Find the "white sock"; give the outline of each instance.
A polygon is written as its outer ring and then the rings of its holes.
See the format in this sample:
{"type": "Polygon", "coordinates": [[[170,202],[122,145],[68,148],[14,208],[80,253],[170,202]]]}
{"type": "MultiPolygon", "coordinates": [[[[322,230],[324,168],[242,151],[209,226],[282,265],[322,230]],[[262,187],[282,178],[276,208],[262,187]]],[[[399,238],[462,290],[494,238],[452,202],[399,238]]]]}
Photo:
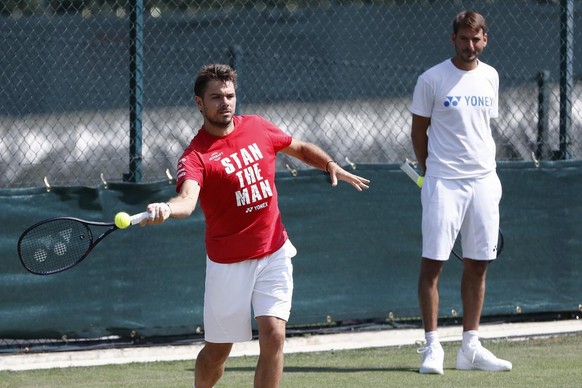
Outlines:
{"type": "Polygon", "coordinates": [[[474,344],[479,343],[478,332],[477,330],[471,330],[463,332],[462,347],[468,349],[474,344]]]}
{"type": "Polygon", "coordinates": [[[425,336],[427,348],[428,347],[432,345],[436,345],[440,346],[439,338],[438,336],[438,332],[436,331],[433,331],[429,332],[425,332],[425,336]]]}

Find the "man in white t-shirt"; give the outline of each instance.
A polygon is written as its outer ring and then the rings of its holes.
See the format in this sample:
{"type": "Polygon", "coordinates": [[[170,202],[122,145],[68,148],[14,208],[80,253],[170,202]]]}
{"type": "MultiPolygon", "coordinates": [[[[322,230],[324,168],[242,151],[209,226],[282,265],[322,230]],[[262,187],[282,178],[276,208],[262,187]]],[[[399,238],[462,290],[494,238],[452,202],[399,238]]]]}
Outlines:
{"type": "Polygon", "coordinates": [[[461,295],[463,307],[463,341],[457,354],[456,369],[465,370],[506,371],[512,368],[511,362],[499,359],[481,345],[478,336],[478,328],[484,300],[487,264],[496,257],[499,222],[499,202],[503,191],[496,172],[495,147],[489,120],[498,116],[498,94],[499,78],[496,70],[478,59],[488,40],[486,22],[482,15],[472,11],[463,11],[454,18],[451,38],[455,49],[455,55],[423,73],[418,79],[414,92],[411,110],[413,115],[411,136],[416,157],[424,176],[421,198],[422,204],[422,232],[423,236],[422,259],[418,285],[419,302],[426,340],[419,372],[443,374],[444,352],[438,338],[437,327],[439,303],[438,280],[444,264],[448,259],[457,235],[461,233],[464,268],[461,283],[461,295]]]}

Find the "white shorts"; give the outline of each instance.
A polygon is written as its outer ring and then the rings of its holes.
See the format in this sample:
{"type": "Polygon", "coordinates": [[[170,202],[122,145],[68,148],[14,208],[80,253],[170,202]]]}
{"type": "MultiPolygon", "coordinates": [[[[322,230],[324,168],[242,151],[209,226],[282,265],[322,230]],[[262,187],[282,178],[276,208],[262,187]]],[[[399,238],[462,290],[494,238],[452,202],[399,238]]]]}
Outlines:
{"type": "Polygon", "coordinates": [[[424,181],[421,194],[422,208],[422,232],[423,238],[422,257],[442,261],[448,260],[457,235],[461,234],[463,256],[476,260],[492,260],[496,258],[496,248],[498,239],[499,219],[499,204],[502,193],[501,183],[496,173],[492,173],[484,177],[476,179],[443,179],[427,176],[424,181]]]}
{"type": "Polygon", "coordinates": [[[211,261],[207,256],[204,304],[204,321],[205,341],[215,343],[230,343],[248,341],[252,339],[251,305],[255,317],[264,316],[272,316],[287,321],[290,315],[293,286],[292,274],[293,270],[291,258],[298,252],[288,239],[279,250],[270,255],[257,259],[248,260],[231,264],[222,264],[211,261]]]}

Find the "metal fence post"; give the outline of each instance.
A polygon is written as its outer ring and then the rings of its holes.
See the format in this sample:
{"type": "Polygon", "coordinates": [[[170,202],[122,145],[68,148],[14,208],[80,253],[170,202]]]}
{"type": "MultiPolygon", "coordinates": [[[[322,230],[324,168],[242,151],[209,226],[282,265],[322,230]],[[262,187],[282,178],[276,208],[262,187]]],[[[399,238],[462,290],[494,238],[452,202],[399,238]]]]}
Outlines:
{"type": "Polygon", "coordinates": [[[550,70],[545,70],[539,72],[536,78],[538,87],[538,122],[537,127],[538,131],[537,140],[537,145],[535,153],[537,159],[544,159],[547,155],[547,135],[549,131],[550,92],[549,84],[550,76],[550,70]]]}
{"type": "Polygon", "coordinates": [[[129,119],[130,123],[129,165],[129,173],[124,175],[124,180],[132,182],[140,182],[142,177],[142,122],[143,100],[143,0],[131,0],[130,23],[130,105],[129,119]]]}
{"type": "Polygon", "coordinates": [[[560,147],[560,155],[559,159],[570,159],[568,150],[569,142],[569,132],[572,122],[572,102],[573,80],[573,61],[574,57],[573,50],[574,6],[574,0],[561,0],[560,7],[560,83],[560,147]]]}
{"type": "Polygon", "coordinates": [[[241,87],[241,82],[242,78],[241,74],[243,74],[242,66],[242,62],[243,52],[241,47],[235,44],[228,47],[229,60],[229,64],[232,68],[236,70],[238,75],[237,80],[237,103],[235,111],[235,114],[240,115],[240,106],[242,106],[242,102],[244,99],[244,91],[241,87]]]}

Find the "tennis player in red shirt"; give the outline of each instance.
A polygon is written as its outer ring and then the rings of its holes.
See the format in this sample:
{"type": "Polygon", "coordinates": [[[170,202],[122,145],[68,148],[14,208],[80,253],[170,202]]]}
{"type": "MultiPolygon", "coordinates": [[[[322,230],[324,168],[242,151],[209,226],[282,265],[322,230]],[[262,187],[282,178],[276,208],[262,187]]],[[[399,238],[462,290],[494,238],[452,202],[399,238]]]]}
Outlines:
{"type": "Polygon", "coordinates": [[[347,182],[359,191],[368,188],[369,180],[346,171],[318,146],[292,138],[270,122],[259,116],[235,116],[237,75],[233,69],[223,63],[203,66],[197,76],[194,88],[196,105],[204,117],[203,126],[186,149],[178,163],[176,196],[165,203],[151,203],[146,208],[156,216],[143,223],[158,224],[170,218],[183,218],[191,216],[199,200],[206,222],[206,267],[204,309],[205,345],[197,356],[195,370],[195,388],[213,387],[221,377],[233,343],[252,340],[251,305],[258,327],[260,353],[254,379],[254,387],[278,387],[283,369],[283,350],[293,291],[292,258],[296,252],[282,223],[275,184],[276,155],[280,151],[329,173],[333,187],[341,180],[347,182]]]}

